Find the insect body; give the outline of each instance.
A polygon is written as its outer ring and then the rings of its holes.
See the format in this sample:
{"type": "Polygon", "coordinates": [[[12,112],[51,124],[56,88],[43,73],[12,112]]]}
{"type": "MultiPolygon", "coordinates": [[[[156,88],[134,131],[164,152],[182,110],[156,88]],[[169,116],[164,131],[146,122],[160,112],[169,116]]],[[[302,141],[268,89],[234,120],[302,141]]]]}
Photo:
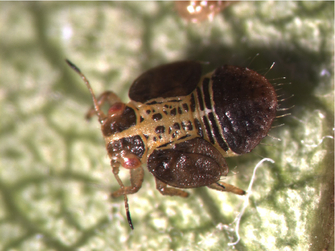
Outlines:
{"type": "Polygon", "coordinates": [[[275,117],[277,106],[277,100],[275,90],[265,77],[249,69],[226,65],[218,68],[212,72],[201,77],[201,63],[193,61],[183,61],[159,66],[144,73],[134,81],[129,91],[130,102],[125,104],[111,91],[104,92],[97,100],[85,76],[73,64],[68,61],[71,67],[77,71],[85,81],[92,95],[94,106],[88,113],[88,117],[96,114],[101,124],[102,131],[113,172],[120,186],[118,190],[112,193],[112,197],[124,196],[129,225],[133,228],[128,208],[127,195],[135,193],[140,189],[143,179],[144,172],[142,166],[146,164],[149,171],[154,175],[156,182],[156,188],[164,195],[187,197],[188,193],[180,189],[206,186],[213,189],[230,192],[241,195],[245,194],[244,190],[220,181],[221,177],[227,175],[229,169],[224,158],[250,152],[267,134],[275,117]],[[131,186],[124,186],[118,175],[120,166],[130,170],[131,186]],[[106,101],[110,107],[107,114],[102,112],[101,107],[106,101]]]}

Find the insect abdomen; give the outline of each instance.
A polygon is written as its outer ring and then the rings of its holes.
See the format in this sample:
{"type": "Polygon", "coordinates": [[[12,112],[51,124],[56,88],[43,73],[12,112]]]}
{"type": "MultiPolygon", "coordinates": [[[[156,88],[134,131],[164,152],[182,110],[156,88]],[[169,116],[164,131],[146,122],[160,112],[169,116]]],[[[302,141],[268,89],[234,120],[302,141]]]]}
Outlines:
{"type": "Polygon", "coordinates": [[[204,76],[197,87],[191,94],[193,97],[200,122],[203,129],[203,137],[214,145],[228,154],[240,154],[250,152],[267,134],[275,117],[277,105],[277,100],[275,91],[272,85],[268,82],[266,78],[255,72],[246,68],[242,68],[233,66],[223,66],[204,76]]]}

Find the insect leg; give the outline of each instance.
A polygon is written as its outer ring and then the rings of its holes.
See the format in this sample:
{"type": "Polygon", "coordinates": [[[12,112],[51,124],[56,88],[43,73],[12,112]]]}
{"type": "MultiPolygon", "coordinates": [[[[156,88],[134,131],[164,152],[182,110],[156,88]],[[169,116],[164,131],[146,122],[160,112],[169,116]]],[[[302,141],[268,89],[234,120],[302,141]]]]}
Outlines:
{"type": "Polygon", "coordinates": [[[131,178],[130,177],[131,185],[132,186],[124,186],[118,175],[119,167],[114,168],[113,164],[112,163],[113,171],[114,175],[120,186],[120,189],[117,190],[112,193],[112,197],[115,198],[120,196],[123,195],[136,193],[141,187],[143,181],[144,173],[143,169],[141,166],[137,168],[133,169],[130,170],[130,174],[131,178]]]}
{"type": "Polygon", "coordinates": [[[222,191],[228,192],[240,195],[243,195],[247,193],[243,190],[239,188],[229,184],[219,181],[210,185],[208,185],[209,188],[217,190],[222,191]]]}
{"type": "MultiPolygon", "coordinates": [[[[119,174],[119,168],[120,164],[112,160],[112,163],[113,173],[120,186],[120,190],[125,188],[120,178],[119,177],[118,172],[119,174]]],[[[130,214],[128,200],[127,196],[124,192],[123,196],[124,194],[125,211],[126,209],[127,220],[129,225],[132,230],[134,229],[130,214]]]]}
{"type": "MultiPolygon", "coordinates": [[[[122,102],[121,100],[114,92],[110,91],[105,91],[98,97],[97,102],[99,107],[103,106],[106,102],[111,106],[115,103],[118,102],[122,102]]],[[[87,113],[86,114],[86,119],[88,119],[89,120],[92,116],[96,114],[94,107],[91,107],[87,113]]]]}
{"type": "Polygon", "coordinates": [[[156,187],[162,195],[177,196],[183,197],[185,198],[189,196],[190,195],[186,192],[182,190],[174,188],[168,187],[167,188],[167,184],[163,182],[156,178],[155,180],[156,182],[156,187]]]}

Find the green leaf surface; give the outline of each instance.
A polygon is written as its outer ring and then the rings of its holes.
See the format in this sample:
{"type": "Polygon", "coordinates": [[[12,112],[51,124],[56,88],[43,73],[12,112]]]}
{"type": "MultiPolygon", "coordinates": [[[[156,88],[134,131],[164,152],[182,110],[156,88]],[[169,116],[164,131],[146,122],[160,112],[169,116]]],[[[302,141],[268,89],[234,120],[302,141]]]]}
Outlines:
{"type": "MultiPolygon", "coordinates": [[[[334,250],[334,140],[334,2],[269,1],[265,2],[240,2],[232,5],[209,21],[194,24],[185,22],[177,13],[173,2],[0,2],[0,8],[0,186],[0,250],[204,250],[334,250]],[[133,80],[146,69],[164,63],[187,59],[209,62],[204,71],[210,71],[223,64],[246,66],[263,74],[275,84],[281,99],[280,108],[292,108],[287,111],[279,111],[279,115],[292,114],[277,119],[272,130],[267,138],[251,154],[227,159],[231,170],[225,182],[247,189],[255,166],[264,156],[273,159],[276,163],[264,162],[257,170],[249,199],[204,188],[192,189],[188,199],[164,197],[156,190],[153,177],[147,171],[141,190],[128,198],[135,231],[130,231],[125,214],[123,199],[111,199],[109,193],[118,189],[110,167],[97,119],[87,122],[84,117],[92,102],[84,83],[65,63],[65,58],[70,59],[85,73],[97,94],[107,90],[115,91],[124,101],[128,101],[127,92],[133,80]],[[247,201],[247,205],[239,223],[240,242],[232,247],[227,244],[237,240],[235,219],[247,201]]],[[[121,174],[122,180],[129,180],[127,172],[121,174]]]]}

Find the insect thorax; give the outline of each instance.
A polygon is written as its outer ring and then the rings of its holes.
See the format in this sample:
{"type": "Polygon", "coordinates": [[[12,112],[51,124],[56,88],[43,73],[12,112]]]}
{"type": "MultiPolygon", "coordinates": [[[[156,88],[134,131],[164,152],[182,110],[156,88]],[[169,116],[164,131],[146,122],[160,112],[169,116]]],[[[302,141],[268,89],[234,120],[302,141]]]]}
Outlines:
{"type": "Polygon", "coordinates": [[[123,131],[113,134],[105,138],[107,144],[120,140],[124,138],[140,137],[145,147],[145,153],[143,153],[142,161],[144,161],[145,157],[157,148],[172,148],[174,144],[201,136],[199,128],[200,126],[195,112],[191,110],[192,104],[190,95],[186,96],[169,98],[159,98],[153,99],[145,103],[136,102],[132,101],[127,104],[128,109],[132,109],[136,115],[136,123],[123,131]]]}

